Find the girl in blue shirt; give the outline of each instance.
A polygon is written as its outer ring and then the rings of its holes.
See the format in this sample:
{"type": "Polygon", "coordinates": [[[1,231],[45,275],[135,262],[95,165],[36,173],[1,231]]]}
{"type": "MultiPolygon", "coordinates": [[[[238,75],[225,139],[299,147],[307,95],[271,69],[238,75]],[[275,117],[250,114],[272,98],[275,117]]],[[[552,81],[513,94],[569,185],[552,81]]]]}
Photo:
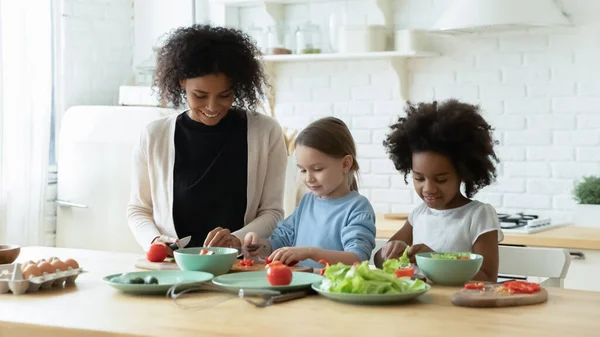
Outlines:
{"type": "Polygon", "coordinates": [[[244,245],[260,244],[265,248],[250,254],[266,257],[273,261],[279,261],[288,265],[300,260],[299,265],[321,268],[323,266],[316,261],[325,260],[332,264],[340,262],[348,265],[369,259],[375,246],[375,213],[367,198],[359,194],[356,177],[359,167],[356,158],[356,146],[349,130],[342,120],[332,117],[326,117],[313,122],[298,135],[295,142],[295,154],[301,178],[310,191],[305,194],[294,213],[279,223],[269,239],[259,238],[257,234],[251,232],[246,235],[244,245]]]}

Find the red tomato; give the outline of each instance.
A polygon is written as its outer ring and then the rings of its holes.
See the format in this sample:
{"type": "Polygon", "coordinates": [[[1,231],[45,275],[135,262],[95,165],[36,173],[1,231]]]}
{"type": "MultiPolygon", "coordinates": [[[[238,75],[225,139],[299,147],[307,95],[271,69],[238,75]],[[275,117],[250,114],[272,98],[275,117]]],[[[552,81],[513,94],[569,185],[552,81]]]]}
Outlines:
{"type": "Polygon", "coordinates": [[[241,267],[242,266],[250,267],[254,265],[254,261],[252,260],[248,260],[244,259],[239,263],[241,267]]]}
{"type": "Polygon", "coordinates": [[[536,283],[532,283],[523,281],[508,281],[504,283],[504,287],[505,287],[509,290],[513,291],[515,293],[530,294],[535,293],[540,291],[540,285],[536,283]]]}
{"type": "Polygon", "coordinates": [[[266,276],[269,283],[273,286],[278,286],[289,285],[292,280],[292,272],[290,268],[284,265],[272,265],[268,268],[266,276]]]}
{"type": "Polygon", "coordinates": [[[165,245],[156,243],[158,244],[152,244],[146,254],[147,260],[151,262],[162,262],[167,256],[167,248],[165,245]]]}
{"type": "Polygon", "coordinates": [[[402,268],[395,270],[394,274],[395,272],[396,277],[400,278],[401,277],[412,277],[414,274],[414,269],[411,265],[410,267],[402,268]]]}
{"type": "Polygon", "coordinates": [[[330,264],[325,260],[319,260],[318,262],[322,264],[325,264],[325,267],[321,269],[320,274],[322,276],[324,275],[326,268],[330,266],[330,264]]]}
{"type": "Polygon", "coordinates": [[[205,255],[209,254],[210,251],[205,249],[203,249],[201,250],[199,255],[205,255]]]}
{"type": "Polygon", "coordinates": [[[469,282],[464,285],[465,290],[466,289],[473,290],[483,290],[484,288],[484,283],[480,282],[469,282]]]}

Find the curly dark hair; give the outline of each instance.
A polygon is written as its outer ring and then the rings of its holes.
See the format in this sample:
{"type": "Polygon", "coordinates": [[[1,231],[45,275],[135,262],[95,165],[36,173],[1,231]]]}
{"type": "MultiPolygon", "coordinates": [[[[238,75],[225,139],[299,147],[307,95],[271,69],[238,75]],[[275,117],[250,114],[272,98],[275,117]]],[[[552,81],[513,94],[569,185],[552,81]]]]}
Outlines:
{"type": "Polygon", "coordinates": [[[265,88],[268,84],[264,70],[259,59],[260,53],[251,37],[244,33],[235,29],[205,25],[193,25],[189,27],[181,27],[171,31],[158,53],[154,84],[158,89],[161,104],[171,102],[176,108],[180,107],[185,100],[185,91],[181,88],[180,81],[186,79],[221,73],[227,76],[231,81],[234,94],[234,106],[254,112],[259,99],[263,97],[265,88]]]}
{"type": "Polygon", "coordinates": [[[443,102],[421,103],[414,105],[409,102],[405,109],[406,117],[400,117],[397,122],[391,126],[391,132],[383,142],[386,149],[397,170],[403,173],[405,181],[408,185],[407,175],[412,171],[412,157],[413,153],[429,151],[439,153],[448,156],[456,169],[460,178],[465,185],[465,195],[470,198],[482,188],[492,183],[497,175],[495,163],[500,163],[493,146],[499,143],[492,138],[493,129],[480,114],[479,106],[463,103],[452,99],[443,102]]]}

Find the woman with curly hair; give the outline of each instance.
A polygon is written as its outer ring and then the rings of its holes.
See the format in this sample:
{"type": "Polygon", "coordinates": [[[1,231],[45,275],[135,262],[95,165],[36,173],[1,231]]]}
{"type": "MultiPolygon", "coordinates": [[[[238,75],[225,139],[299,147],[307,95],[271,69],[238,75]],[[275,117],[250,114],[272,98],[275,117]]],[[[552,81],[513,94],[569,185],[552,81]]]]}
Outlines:
{"type": "Polygon", "coordinates": [[[194,25],[173,30],[158,53],[155,84],[164,103],[172,103],[177,109],[187,102],[188,110],[153,121],[143,130],[138,147],[134,151],[132,191],[127,211],[129,225],[139,244],[146,250],[153,243],[171,244],[178,238],[191,236],[190,246],[225,246],[240,247],[246,233],[253,232],[268,238],[278,222],[283,216],[283,194],[287,155],[282,129],[273,118],[255,112],[257,102],[263,95],[266,77],[259,59],[259,51],[248,36],[237,30],[205,25],[194,25]]]}
{"type": "Polygon", "coordinates": [[[384,260],[401,256],[408,246],[408,258],[414,263],[416,254],[426,252],[473,252],[484,256],[482,267],[474,279],[496,282],[499,262],[498,251],[498,242],[502,241],[503,236],[495,209],[490,205],[471,199],[480,189],[491,184],[496,176],[495,164],[499,161],[494,150],[493,129],[480,114],[478,107],[453,100],[443,102],[423,103],[416,105],[409,104],[406,110],[406,117],[402,117],[394,124],[384,144],[397,170],[404,174],[404,180],[411,172],[415,190],[423,202],[411,212],[405,224],[374,257],[376,265],[381,266],[384,260]],[[460,189],[464,184],[464,194],[460,189]]]}

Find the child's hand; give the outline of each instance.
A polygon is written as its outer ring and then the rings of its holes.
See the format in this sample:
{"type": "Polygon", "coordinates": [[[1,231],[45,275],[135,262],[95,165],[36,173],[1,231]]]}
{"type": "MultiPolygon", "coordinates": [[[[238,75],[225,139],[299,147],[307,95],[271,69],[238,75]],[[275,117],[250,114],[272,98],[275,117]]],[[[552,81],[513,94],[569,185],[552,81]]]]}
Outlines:
{"type": "Polygon", "coordinates": [[[381,251],[381,256],[383,260],[383,261],[394,258],[398,258],[403,255],[404,252],[407,246],[408,245],[404,242],[399,240],[396,240],[392,241],[387,242],[381,251]]]}
{"type": "Polygon", "coordinates": [[[279,261],[284,264],[290,265],[294,262],[306,260],[311,258],[311,251],[310,247],[284,247],[276,250],[268,257],[272,261],[279,261]]]}
{"type": "Polygon", "coordinates": [[[409,250],[407,255],[411,263],[416,263],[415,258],[416,253],[434,252],[431,248],[424,244],[417,244],[412,246],[409,250]]]}

